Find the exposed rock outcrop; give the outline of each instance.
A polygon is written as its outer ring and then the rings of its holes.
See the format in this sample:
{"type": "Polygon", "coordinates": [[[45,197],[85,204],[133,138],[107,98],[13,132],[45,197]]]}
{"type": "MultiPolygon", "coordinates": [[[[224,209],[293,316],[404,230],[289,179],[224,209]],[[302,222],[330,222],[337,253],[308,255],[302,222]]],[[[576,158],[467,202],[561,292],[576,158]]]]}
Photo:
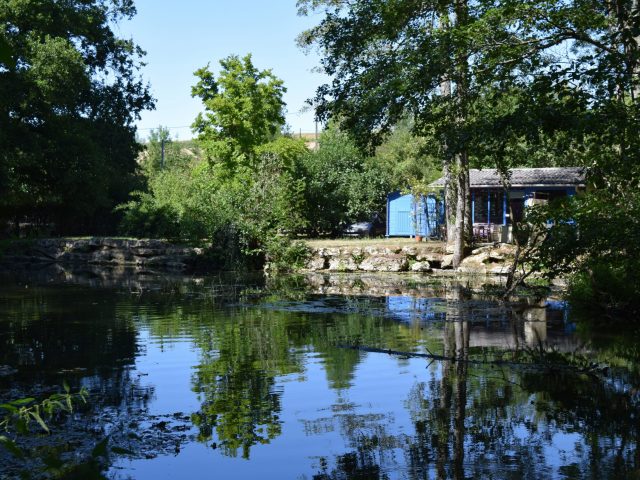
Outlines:
{"type": "Polygon", "coordinates": [[[408,256],[401,254],[384,254],[382,255],[371,255],[362,260],[359,265],[360,270],[372,272],[372,271],[385,272],[397,272],[406,271],[408,266],[408,256]]]}
{"type": "Polygon", "coordinates": [[[189,270],[203,253],[203,249],[178,246],[165,241],[152,239],[121,239],[105,237],[93,237],[80,239],[43,239],[31,241],[21,241],[9,246],[2,256],[1,262],[77,264],[117,266],[127,266],[180,271],[189,270]]]}
{"type": "MultiPolygon", "coordinates": [[[[446,253],[440,244],[426,244],[412,246],[397,246],[373,245],[362,247],[349,247],[311,248],[311,253],[306,265],[305,271],[350,272],[404,272],[427,273],[443,270],[453,270],[452,261],[454,256],[446,253]]],[[[509,244],[495,244],[473,250],[469,256],[465,258],[456,272],[487,275],[506,275],[513,260],[515,247],[509,244]]]]}

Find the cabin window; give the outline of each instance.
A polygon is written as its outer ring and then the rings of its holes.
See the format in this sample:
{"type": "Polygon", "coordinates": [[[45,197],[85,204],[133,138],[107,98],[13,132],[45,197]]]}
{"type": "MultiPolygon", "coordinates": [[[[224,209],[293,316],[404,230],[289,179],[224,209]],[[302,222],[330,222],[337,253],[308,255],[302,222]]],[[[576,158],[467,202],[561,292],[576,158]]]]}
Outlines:
{"type": "Polygon", "coordinates": [[[515,223],[523,221],[524,215],[524,191],[509,191],[509,202],[507,214],[507,224],[515,223]],[[511,214],[513,215],[513,219],[510,218],[511,214]]]}
{"type": "Polygon", "coordinates": [[[487,201],[487,192],[475,192],[474,197],[474,214],[473,223],[487,223],[487,207],[488,209],[487,201]]]}
{"type": "Polygon", "coordinates": [[[489,192],[489,223],[496,224],[503,224],[503,212],[504,208],[503,201],[503,192],[489,192]]]}
{"type": "Polygon", "coordinates": [[[552,201],[559,198],[563,198],[567,196],[566,191],[564,190],[543,190],[539,191],[535,191],[533,194],[533,198],[537,200],[543,200],[552,201]]]}

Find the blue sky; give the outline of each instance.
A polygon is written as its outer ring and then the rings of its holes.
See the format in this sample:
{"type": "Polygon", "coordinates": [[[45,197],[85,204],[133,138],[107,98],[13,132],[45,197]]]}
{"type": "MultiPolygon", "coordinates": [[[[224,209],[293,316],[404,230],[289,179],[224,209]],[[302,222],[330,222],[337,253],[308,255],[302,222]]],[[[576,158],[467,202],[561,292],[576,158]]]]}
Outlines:
{"type": "Polygon", "coordinates": [[[191,98],[190,89],[195,82],[194,71],[210,62],[213,72],[219,72],[219,60],[231,54],[252,54],[254,65],[260,69],[270,68],[276,76],[283,80],[288,90],[284,98],[287,105],[287,121],[293,131],[313,132],[314,128],[313,112],[301,113],[306,99],[312,97],[317,86],[326,81],[326,77],[312,71],[319,64],[316,53],[306,54],[295,45],[295,38],[300,32],[319,21],[319,17],[298,17],[294,0],[149,0],[136,0],[138,14],[130,21],[122,21],[115,29],[119,36],[131,38],[147,52],[142,76],[150,83],[152,92],[157,101],[156,110],[143,113],[138,125],[140,137],[145,138],[151,129],[160,125],[172,127],[172,136],[184,139],[193,137],[189,127],[202,107],[199,100],[191,98]]]}

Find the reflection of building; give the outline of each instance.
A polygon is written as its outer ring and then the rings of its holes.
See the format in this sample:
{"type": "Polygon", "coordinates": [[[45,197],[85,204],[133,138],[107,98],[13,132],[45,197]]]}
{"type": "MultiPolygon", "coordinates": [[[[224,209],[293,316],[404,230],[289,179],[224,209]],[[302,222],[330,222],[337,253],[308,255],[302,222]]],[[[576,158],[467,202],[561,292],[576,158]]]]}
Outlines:
{"type": "MultiPolygon", "coordinates": [[[[578,167],[564,167],[562,168],[518,168],[510,170],[510,190],[505,194],[501,177],[496,169],[470,170],[471,205],[474,234],[479,240],[492,241],[510,241],[510,225],[523,219],[525,208],[539,204],[544,204],[555,199],[574,195],[585,187],[585,169],[578,167]]],[[[444,176],[430,185],[436,189],[444,189],[444,176]]]]}
{"type": "Polygon", "coordinates": [[[573,329],[567,318],[567,307],[563,304],[548,304],[544,302],[539,305],[531,305],[520,309],[505,311],[505,316],[508,321],[500,322],[488,322],[484,324],[472,323],[470,342],[470,347],[500,347],[504,348],[548,346],[552,346],[560,351],[570,352],[580,348],[580,340],[573,335],[573,329]]]}
{"type": "Polygon", "coordinates": [[[386,315],[395,320],[406,323],[436,326],[436,333],[444,321],[451,323],[465,323],[469,325],[470,332],[469,347],[474,348],[498,348],[535,347],[541,344],[557,347],[559,351],[573,351],[579,347],[579,340],[572,335],[573,329],[567,318],[566,304],[559,302],[543,302],[539,304],[517,306],[513,308],[505,308],[496,302],[472,300],[462,301],[456,315],[446,309],[446,301],[441,298],[432,298],[401,296],[388,296],[386,300],[386,315]]]}

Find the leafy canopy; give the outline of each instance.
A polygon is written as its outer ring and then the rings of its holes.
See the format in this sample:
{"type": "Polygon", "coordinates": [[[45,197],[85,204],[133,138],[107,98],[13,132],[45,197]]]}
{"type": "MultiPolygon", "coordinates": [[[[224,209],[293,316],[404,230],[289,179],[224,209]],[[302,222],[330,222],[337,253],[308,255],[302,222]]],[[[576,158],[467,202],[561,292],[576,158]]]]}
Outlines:
{"type": "Polygon", "coordinates": [[[124,199],[135,182],[136,159],[138,150],[133,123],[141,111],[154,105],[147,86],[138,75],[143,51],[130,40],[118,38],[112,29],[118,21],[135,15],[135,8],[130,0],[4,0],[0,5],[0,116],[2,123],[0,135],[0,217],[27,217],[55,223],[59,231],[105,228],[115,203],[124,199]]]}
{"type": "Polygon", "coordinates": [[[232,55],[220,61],[221,70],[217,79],[207,65],[194,73],[200,79],[192,89],[192,96],[199,97],[203,102],[206,111],[195,119],[193,127],[209,160],[215,163],[220,163],[231,169],[239,165],[249,165],[255,160],[257,147],[272,140],[285,124],[283,95],[286,90],[282,81],[273,75],[270,70],[259,70],[253,65],[250,54],[242,58],[232,55]]]}

